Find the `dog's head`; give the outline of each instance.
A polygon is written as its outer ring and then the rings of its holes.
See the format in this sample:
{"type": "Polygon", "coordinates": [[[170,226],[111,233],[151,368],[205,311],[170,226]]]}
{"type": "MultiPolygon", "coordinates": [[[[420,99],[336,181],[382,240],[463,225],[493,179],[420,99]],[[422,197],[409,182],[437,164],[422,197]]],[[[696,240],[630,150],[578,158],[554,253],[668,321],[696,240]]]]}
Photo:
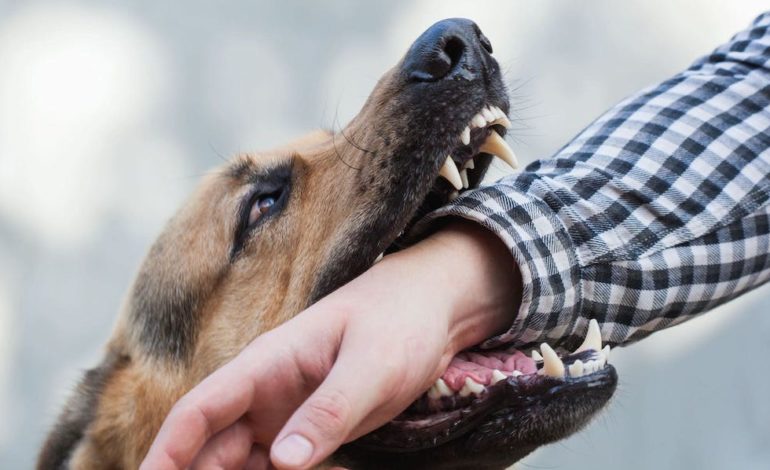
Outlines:
{"type": "Polygon", "coordinates": [[[281,148],[257,154],[241,155],[207,178],[154,244],[129,296],[128,310],[136,342],[154,356],[189,361],[194,355],[218,364],[238,351],[248,339],[281,324],[312,303],[368,269],[382,253],[403,245],[401,236],[419,216],[441,206],[466,188],[478,185],[492,158],[491,151],[511,161],[512,154],[502,138],[508,126],[508,98],[490,43],[473,22],[454,18],[434,25],[415,42],[400,63],[383,76],[357,116],[340,132],[316,132],[281,148]]]}
{"type": "MultiPolygon", "coordinates": [[[[240,156],[207,178],[154,244],[130,293],[118,331],[122,349],[132,352],[131,362],[174,364],[190,387],[238,353],[251,339],[291,318],[312,303],[369,268],[381,253],[397,250],[418,218],[480,182],[494,155],[512,164],[515,158],[502,138],[508,127],[509,101],[490,42],[472,21],[452,18],[435,24],[416,40],[402,60],[383,76],[358,115],[340,132],[317,132],[274,151],[240,156]]],[[[570,374],[555,354],[540,362],[510,351],[501,353],[512,365],[480,372],[475,383],[440,383],[394,421],[340,450],[335,458],[352,468],[375,468],[378,461],[386,468],[503,468],[540,445],[572,434],[605,404],[614,390],[616,375],[594,340],[585,350],[566,361],[570,374]],[[596,364],[572,373],[577,359],[596,364]]],[[[466,355],[467,362],[483,363],[466,355]]]]}

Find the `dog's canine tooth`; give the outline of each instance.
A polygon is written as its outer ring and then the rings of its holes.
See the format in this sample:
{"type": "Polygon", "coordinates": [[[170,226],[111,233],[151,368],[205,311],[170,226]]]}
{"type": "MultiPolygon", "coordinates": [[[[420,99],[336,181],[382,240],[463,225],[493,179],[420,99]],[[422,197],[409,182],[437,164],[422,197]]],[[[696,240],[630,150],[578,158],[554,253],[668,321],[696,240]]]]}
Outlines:
{"type": "Polygon", "coordinates": [[[564,376],[565,370],[565,366],[554,350],[546,343],[542,343],[540,347],[544,362],[542,370],[543,374],[551,377],[560,378],[564,376]]]}
{"type": "Polygon", "coordinates": [[[495,120],[495,116],[489,108],[484,108],[480,111],[485,120],[489,123],[495,120]]]}
{"type": "Polygon", "coordinates": [[[539,351],[538,351],[535,349],[534,348],[531,352],[531,356],[534,361],[543,361],[543,358],[539,351]]]}
{"type": "Polygon", "coordinates": [[[439,175],[445,178],[455,189],[459,191],[463,188],[462,184],[462,180],[456,165],[450,154],[445,161],[439,173],[439,175]]]}
{"type": "Polygon", "coordinates": [[[610,345],[606,345],[602,350],[602,355],[603,355],[606,362],[609,362],[610,355],[611,351],[611,349],[610,345]]]}
{"type": "Polygon", "coordinates": [[[503,111],[498,107],[497,106],[493,106],[491,109],[491,110],[497,120],[498,119],[505,117],[505,115],[503,111]]]}
{"type": "Polygon", "coordinates": [[[494,369],[492,375],[491,383],[494,384],[506,379],[506,376],[500,371],[496,369],[494,369]]]}
{"type": "Polygon", "coordinates": [[[469,145],[470,141],[470,127],[466,126],[464,130],[462,132],[460,137],[461,141],[464,145],[469,145]]]}
{"type": "Polygon", "coordinates": [[[571,377],[579,377],[583,375],[584,371],[584,366],[582,361],[578,359],[572,364],[568,367],[568,370],[571,377]]]}
{"type": "Polygon", "coordinates": [[[475,165],[473,159],[471,159],[466,162],[465,163],[463,166],[464,169],[474,169],[475,167],[475,165]]]}
{"type": "Polygon", "coordinates": [[[519,166],[518,161],[510,146],[505,141],[494,129],[489,135],[484,143],[480,148],[479,151],[495,155],[516,170],[519,166]]]}
{"type": "Polygon", "coordinates": [[[376,263],[382,260],[384,256],[384,252],[382,253],[380,253],[375,260],[374,263],[376,263]]]}
{"type": "Polygon", "coordinates": [[[460,171],[460,175],[463,188],[467,188],[469,187],[469,183],[466,169],[464,169],[460,171]]]}
{"type": "Polygon", "coordinates": [[[467,397],[472,393],[476,395],[480,394],[484,391],[485,387],[481,384],[476,382],[469,377],[465,377],[465,384],[459,393],[461,397],[467,397]]]}
{"type": "Polygon", "coordinates": [[[473,117],[471,122],[474,127],[481,128],[485,127],[487,123],[487,121],[486,120],[480,112],[473,117]]]}
{"type": "Polygon", "coordinates": [[[598,323],[594,318],[589,321],[588,329],[586,336],[581,346],[576,349],[574,353],[582,352],[591,349],[599,353],[602,349],[601,338],[601,332],[598,323]]]}
{"type": "Polygon", "coordinates": [[[450,396],[455,393],[450,389],[446,383],[442,378],[438,378],[432,387],[435,387],[438,392],[441,396],[450,396]]]}

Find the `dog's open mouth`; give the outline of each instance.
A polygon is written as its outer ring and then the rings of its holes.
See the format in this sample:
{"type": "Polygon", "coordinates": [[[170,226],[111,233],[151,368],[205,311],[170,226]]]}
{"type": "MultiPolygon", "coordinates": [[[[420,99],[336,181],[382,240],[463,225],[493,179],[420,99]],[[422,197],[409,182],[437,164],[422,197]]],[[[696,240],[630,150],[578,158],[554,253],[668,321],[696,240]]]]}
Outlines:
{"type": "MultiPolygon", "coordinates": [[[[572,353],[560,357],[548,344],[543,343],[539,350],[532,350],[530,357],[515,349],[492,351],[466,351],[455,356],[447,369],[431,388],[394,420],[358,441],[357,445],[394,452],[407,452],[440,446],[467,433],[476,435],[475,439],[481,439],[480,426],[492,427],[498,425],[501,431],[507,426],[516,425],[514,417],[526,415],[528,409],[537,408],[541,412],[553,402],[566,398],[572,400],[579,399],[581,394],[596,389],[607,389],[611,395],[616,379],[615,370],[609,363],[610,346],[602,347],[598,324],[592,319],[583,344],[572,353]]],[[[472,447],[483,446],[485,441],[467,443],[472,447]]],[[[551,430],[543,429],[543,434],[549,434],[551,430]]]]}
{"type": "MultiPolygon", "coordinates": [[[[610,346],[602,347],[599,325],[592,319],[584,343],[574,352],[560,356],[546,343],[528,354],[516,349],[464,351],[454,357],[441,377],[407,409],[390,422],[348,446],[353,454],[360,451],[389,454],[383,461],[401,468],[422,468],[439,467],[438,462],[448,459],[463,468],[457,452],[467,452],[468,457],[481,453],[494,456],[504,463],[516,460],[538,446],[567,436],[581,427],[605,404],[614,391],[617,380],[615,369],[609,364],[610,346]],[[570,419],[562,419],[566,409],[570,419]],[[428,467],[419,467],[427,462],[428,467]]],[[[421,217],[453,200],[460,194],[479,185],[493,158],[497,157],[514,169],[518,167],[517,159],[504,137],[511,124],[502,105],[486,105],[471,120],[457,138],[457,142],[441,167],[433,186],[410,222],[385,253],[397,252],[403,245],[400,241],[411,237],[410,230],[421,217]]]]}
{"type": "MultiPolygon", "coordinates": [[[[346,447],[347,455],[363,457],[368,460],[377,455],[384,468],[501,468],[522,457],[538,446],[564,438],[584,426],[598,410],[604,406],[614,392],[617,381],[615,369],[609,363],[610,345],[603,347],[598,323],[591,319],[584,343],[573,352],[560,355],[546,343],[526,354],[519,349],[487,350],[474,349],[462,352],[452,359],[447,369],[428,390],[395,419],[346,447]],[[484,455],[485,466],[475,456],[484,455]]],[[[490,104],[482,108],[463,129],[445,160],[433,185],[414,216],[385,253],[397,252],[412,235],[410,230],[424,215],[450,202],[460,194],[479,185],[493,158],[497,157],[516,170],[518,161],[504,137],[511,124],[506,114],[508,104],[490,104]]]]}

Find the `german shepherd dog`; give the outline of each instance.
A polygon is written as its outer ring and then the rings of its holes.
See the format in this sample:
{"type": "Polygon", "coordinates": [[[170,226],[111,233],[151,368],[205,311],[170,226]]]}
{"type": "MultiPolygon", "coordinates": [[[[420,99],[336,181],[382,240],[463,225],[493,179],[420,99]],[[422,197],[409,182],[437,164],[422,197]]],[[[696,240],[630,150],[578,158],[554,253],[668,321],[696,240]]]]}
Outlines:
{"type": "MultiPolygon", "coordinates": [[[[86,373],[45,442],[38,461],[38,469],[137,469],[167,413],[182,395],[237,354],[257,336],[273,328],[369,268],[379,256],[406,244],[418,216],[438,207],[480,182],[494,156],[514,164],[513,155],[503,138],[508,127],[509,100],[490,42],[471,20],[450,19],[436,23],[418,38],[399,63],[383,76],[357,116],[340,133],[317,131],[280,149],[255,155],[241,155],[204,179],[199,188],[172,219],[151,248],[131,288],[101,363],[86,373]]],[[[530,357],[516,350],[463,352],[429,391],[389,424],[337,450],[330,462],[352,468],[447,468],[503,469],[542,445],[566,437],[581,428],[610,400],[618,380],[594,321],[578,351],[560,357],[546,344],[530,357]],[[474,373],[456,374],[463,364],[474,366],[474,373]]]]}

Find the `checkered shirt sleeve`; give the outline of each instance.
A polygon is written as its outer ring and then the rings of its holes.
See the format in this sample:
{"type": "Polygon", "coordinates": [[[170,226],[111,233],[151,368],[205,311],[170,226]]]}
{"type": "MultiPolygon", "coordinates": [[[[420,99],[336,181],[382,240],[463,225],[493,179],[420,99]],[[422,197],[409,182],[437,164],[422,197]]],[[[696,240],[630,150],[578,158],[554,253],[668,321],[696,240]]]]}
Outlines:
{"type": "Polygon", "coordinates": [[[770,11],[757,18],[751,27],[674,77],[626,99],[595,121],[551,158],[541,160],[493,184],[466,193],[420,222],[423,226],[449,216],[474,220],[495,233],[510,249],[524,280],[521,308],[509,331],[484,343],[485,348],[511,342],[524,347],[544,341],[569,349],[580,345],[590,318],[598,319],[604,342],[615,345],[633,342],[653,332],[686,321],[766,282],[770,277],[770,59],[770,11]]]}

